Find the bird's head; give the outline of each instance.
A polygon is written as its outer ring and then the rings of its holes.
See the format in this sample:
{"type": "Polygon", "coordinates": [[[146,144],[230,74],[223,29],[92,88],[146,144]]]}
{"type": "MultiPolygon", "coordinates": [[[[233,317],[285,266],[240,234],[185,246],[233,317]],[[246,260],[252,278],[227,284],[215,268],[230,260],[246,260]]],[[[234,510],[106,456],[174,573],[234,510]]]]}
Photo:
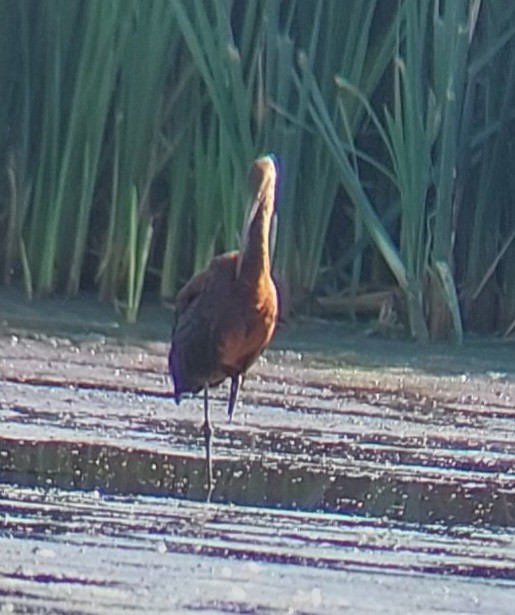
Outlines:
{"type": "Polygon", "coordinates": [[[275,192],[275,188],[279,169],[279,161],[275,154],[267,154],[254,161],[249,171],[248,180],[249,187],[254,197],[259,198],[260,194],[272,188],[275,192]]]}

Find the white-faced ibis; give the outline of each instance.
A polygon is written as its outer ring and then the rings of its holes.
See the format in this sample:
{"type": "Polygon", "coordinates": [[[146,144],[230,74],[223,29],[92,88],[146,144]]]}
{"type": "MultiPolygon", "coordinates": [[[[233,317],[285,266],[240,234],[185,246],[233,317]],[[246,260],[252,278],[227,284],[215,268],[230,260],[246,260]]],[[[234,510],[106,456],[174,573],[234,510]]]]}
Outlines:
{"type": "Polygon", "coordinates": [[[249,174],[249,182],[252,198],[242,235],[241,250],[216,256],[204,271],[196,275],[185,285],[176,298],[176,317],[169,357],[169,369],[174,385],[175,400],[178,404],[183,393],[204,391],[204,432],[206,455],[208,499],[212,490],[211,441],[213,431],[209,420],[208,388],[219,385],[227,378],[231,379],[228,406],[228,415],[231,422],[242,377],[269,343],[276,325],[278,314],[278,293],[270,271],[270,233],[275,201],[276,175],[275,157],[269,155],[258,159],[252,164],[249,174]]]}

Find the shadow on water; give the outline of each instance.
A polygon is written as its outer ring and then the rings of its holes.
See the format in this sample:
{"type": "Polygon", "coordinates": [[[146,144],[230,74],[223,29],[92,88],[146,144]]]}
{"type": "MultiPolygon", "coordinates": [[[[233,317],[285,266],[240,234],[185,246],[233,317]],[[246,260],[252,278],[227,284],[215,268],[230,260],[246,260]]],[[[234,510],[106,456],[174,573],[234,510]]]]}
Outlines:
{"type": "MultiPolygon", "coordinates": [[[[443,481],[440,475],[434,479],[403,476],[387,470],[363,473],[342,472],[325,464],[300,464],[288,457],[264,461],[254,458],[223,458],[215,458],[214,472],[216,483],[212,501],[254,506],[354,514],[399,521],[430,523],[513,526],[515,517],[515,491],[501,488],[495,481],[443,481]]],[[[0,482],[29,486],[54,487],[69,490],[96,490],[106,494],[172,496],[200,501],[205,499],[205,467],[203,458],[189,454],[155,452],[95,443],[77,443],[62,441],[30,441],[2,439],[0,443],[0,482]]]]}

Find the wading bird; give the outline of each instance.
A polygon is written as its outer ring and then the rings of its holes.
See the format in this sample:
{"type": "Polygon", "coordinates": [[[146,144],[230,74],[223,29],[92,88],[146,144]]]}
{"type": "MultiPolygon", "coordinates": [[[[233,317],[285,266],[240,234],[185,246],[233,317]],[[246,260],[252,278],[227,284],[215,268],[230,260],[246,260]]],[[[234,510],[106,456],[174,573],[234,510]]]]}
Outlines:
{"type": "Polygon", "coordinates": [[[231,379],[228,406],[228,415],[231,422],[243,376],[269,343],[274,331],[278,316],[278,293],[270,272],[270,233],[275,201],[276,171],[275,157],[268,155],[254,161],[249,173],[249,183],[252,199],[243,230],[241,250],[214,257],[204,272],[196,275],[185,285],[176,298],[176,318],[169,357],[169,371],[173,380],[175,400],[178,404],[183,393],[204,391],[204,433],[206,456],[208,500],[213,489],[211,455],[212,428],[209,417],[208,388],[218,385],[227,378],[231,379]]]}

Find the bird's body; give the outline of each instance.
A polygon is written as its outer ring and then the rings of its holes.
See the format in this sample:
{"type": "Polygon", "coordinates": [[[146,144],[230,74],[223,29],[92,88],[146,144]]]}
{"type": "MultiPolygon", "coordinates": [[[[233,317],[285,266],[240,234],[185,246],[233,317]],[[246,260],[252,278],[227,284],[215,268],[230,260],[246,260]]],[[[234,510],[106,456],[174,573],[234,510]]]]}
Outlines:
{"type": "Polygon", "coordinates": [[[169,356],[169,368],[174,384],[176,402],[185,391],[195,393],[204,389],[206,451],[208,460],[208,483],[211,488],[210,448],[211,428],[209,421],[207,393],[208,387],[214,386],[231,377],[231,389],[228,411],[231,420],[242,377],[268,344],[274,332],[278,314],[278,294],[270,272],[269,240],[271,221],[274,211],[276,172],[273,157],[267,156],[256,160],[251,168],[249,179],[253,201],[244,231],[242,249],[215,257],[206,269],[192,278],[176,297],[176,321],[172,336],[172,345],[169,356]]]}
{"type": "Polygon", "coordinates": [[[177,297],[178,319],[174,331],[170,362],[177,402],[183,392],[199,392],[205,385],[216,386],[228,377],[233,377],[245,373],[269,342],[275,325],[277,306],[275,287],[269,278],[261,280],[257,288],[247,285],[245,279],[236,275],[239,252],[232,252],[214,258],[207,269],[190,280],[177,297]]]}

